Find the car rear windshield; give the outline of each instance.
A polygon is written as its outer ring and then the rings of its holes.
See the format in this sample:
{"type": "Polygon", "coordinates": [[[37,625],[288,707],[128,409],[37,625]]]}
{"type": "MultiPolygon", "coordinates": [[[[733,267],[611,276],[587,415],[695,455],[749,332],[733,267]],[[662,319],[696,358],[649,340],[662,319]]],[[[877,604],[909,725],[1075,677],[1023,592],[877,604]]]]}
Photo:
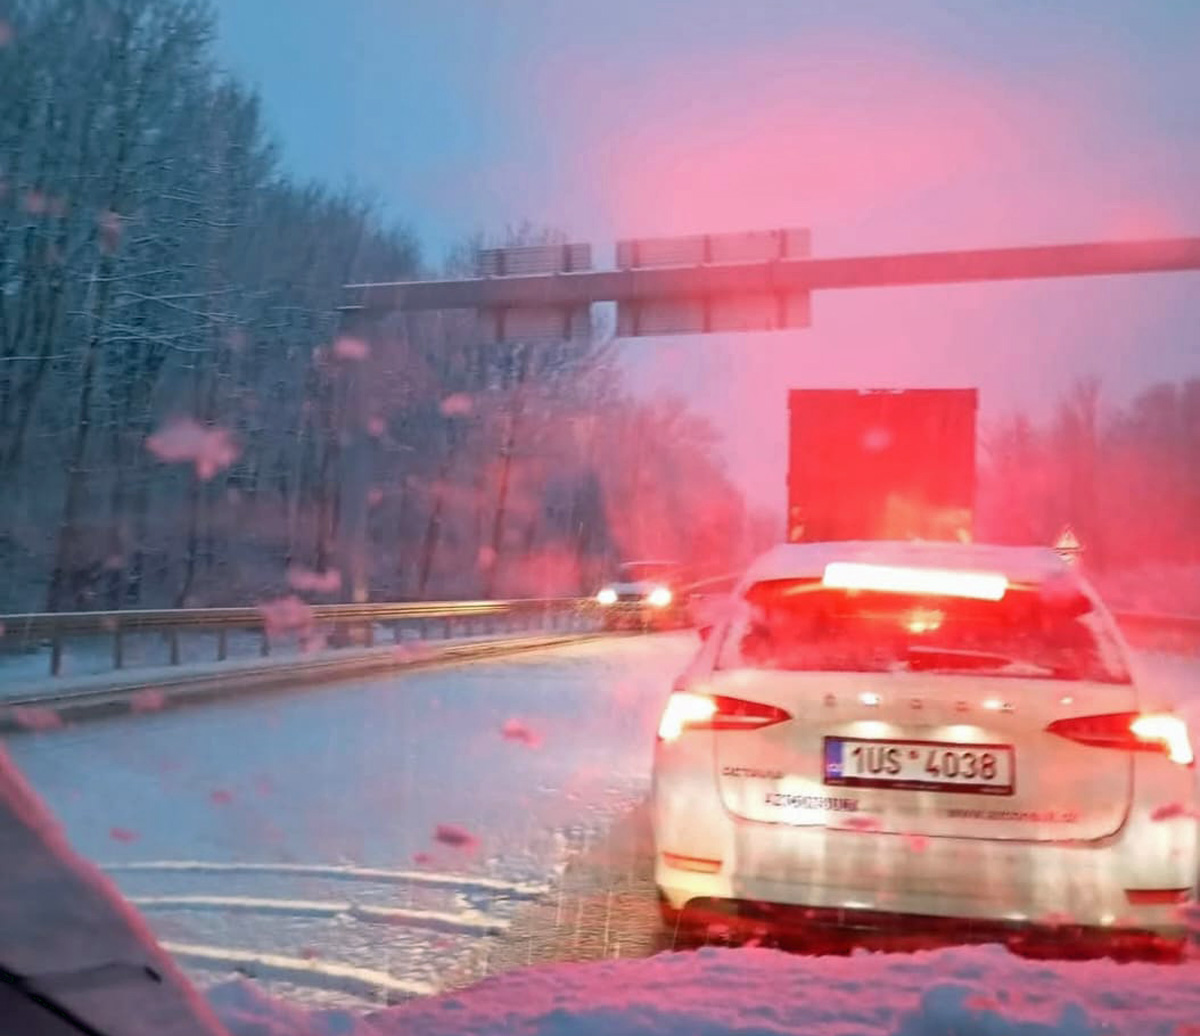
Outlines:
{"type": "Polygon", "coordinates": [[[887,671],[968,672],[980,675],[1126,683],[1130,680],[1121,649],[1105,620],[1077,590],[1069,604],[1048,596],[1043,589],[1010,587],[999,601],[831,589],[818,580],[783,580],[754,584],[741,600],[721,646],[718,666],[723,669],[745,668],[799,671],[887,671]]]}

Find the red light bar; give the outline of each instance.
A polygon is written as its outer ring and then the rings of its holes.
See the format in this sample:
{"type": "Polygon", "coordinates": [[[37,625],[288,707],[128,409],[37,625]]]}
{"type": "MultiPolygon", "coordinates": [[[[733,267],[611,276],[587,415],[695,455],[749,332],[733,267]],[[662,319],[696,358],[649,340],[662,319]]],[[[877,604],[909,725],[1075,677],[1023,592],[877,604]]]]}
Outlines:
{"type": "Polygon", "coordinates": [[[997,573],[897,566],[852,562],[832,562],[826,565],[822,582],[825,587],[837,589],[935,595],[997,601],[1003,598],[1008,586],[1007,578],[1002,574],[997,573]]]}

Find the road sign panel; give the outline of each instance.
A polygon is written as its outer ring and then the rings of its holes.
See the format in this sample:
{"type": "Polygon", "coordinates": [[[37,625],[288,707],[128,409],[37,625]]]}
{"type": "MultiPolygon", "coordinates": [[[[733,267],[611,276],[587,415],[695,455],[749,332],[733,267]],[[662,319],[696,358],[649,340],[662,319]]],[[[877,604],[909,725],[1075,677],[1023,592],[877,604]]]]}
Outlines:
{"type": "MultiPolygon", "coordinates": [[[[809,292],[724,291],[719,293],[689,292],[678,295],[622,301],[618,304],[617,335],[623,337],[715,332],[734,332],[808,327],[811,322],[811,305],[809,292]]],[[[676,267],[706,268],[804,258],[810,254],[811,236],[807,229],[785,229],[769,231],[620,241],[617,247],[617,268],[624,270],[676,267]]]]}
{"type": "Polygon", "coordinates": [[[739,263],[762,262],[778,259],[801,259],[811,255],[811,232],[807,229],[782,229],[731,234],[711,234],[664,238],[631,239],[617,242],[617,269],[630,269],[665,266],[691,266],[712,263],[739,263]]]}
{"type": "Polygon", "coordinates": [[[477,275],[483,277],[523,276],[590,270],[592,265],[591,246],[586,243],[564,243],[551,245],[519,246],[482,250],[477,253],[476,263],[477,275]]]}
{"type": "MultiPolygon", "coordinates": [[[[479,329],[483,340],[490,342],[556,340],[585,337],[592,331],[590,304],[559,306],[532,303],[500,307],[478,307],[479,329]]],[[[585,243],[563,243],[549,245],[521,246],[482,250],[476,254],[477,275],[486,278],[522,277],[588,271],[592,265],[591,246],[585,243]]]]}
{"type": "Polygon", "coordinates": [[[592,329],[590,306],[564,307],[544,307],[522,306],[502,309],[480,309],[478,316],[478,327],[483,341],[497,343],[508,341],[553,341],[587,337],[592,329]]]}

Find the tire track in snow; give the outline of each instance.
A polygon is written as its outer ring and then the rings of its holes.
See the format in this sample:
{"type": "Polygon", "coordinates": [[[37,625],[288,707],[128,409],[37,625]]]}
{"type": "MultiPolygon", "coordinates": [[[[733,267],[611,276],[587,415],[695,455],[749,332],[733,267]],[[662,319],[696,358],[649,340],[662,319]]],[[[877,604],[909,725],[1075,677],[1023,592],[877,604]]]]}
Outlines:
{"type": "Polygon", "coordinates": [[[204,969],[238,971],[248,977],[283,981],[350,994],[376,1002],[382,998],[389,1002],[438,992],[432,983],[400,978],[388,972],[321,960],[239,950],[216,946],[164,941],[159,944],[182,964],[204,969]]]}
{"type": "Polygon", "coordinates": [[[508,921],[475,911],[463,912],[447,912],[402,908],[390,908],[356,904],[349,901],[303,900],[232,896],[180,896],[131,896],[128,901],[143,911],[168,911],[172,910],[317,917],[344,917],[365,922],[407,926],[434,931],[486,936],[500,934],[508,929],[508,921]]]}
{"type": "Polygon", "coordinates": [[[397,885],[416,885],[464,891],[490,892],[511,899],[537,899],[550,892],[550,885],[530,882],[518,882],[446,872],[399,870],[357,867],[346,865],[319,865],[280,863],[235,863],[177,860],[148,861],[101,864],[101,869],[111,873],[160,872],[193,873],[262,874],[296,877],[313,877],[397,885]]]}

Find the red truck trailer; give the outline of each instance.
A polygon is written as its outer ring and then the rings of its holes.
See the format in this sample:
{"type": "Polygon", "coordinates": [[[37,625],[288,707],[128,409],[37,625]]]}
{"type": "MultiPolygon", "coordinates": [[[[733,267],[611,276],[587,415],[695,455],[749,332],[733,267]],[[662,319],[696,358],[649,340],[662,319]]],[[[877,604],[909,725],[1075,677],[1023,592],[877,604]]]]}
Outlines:
{"type": "Polygon", "coordinates": [[[970,540],[976,481],[975,447],[978,392],[974,389],[920,389],[914,390],[793,390],[789,394],[788,540],[793,542],[868,539],[970,540]]]}

